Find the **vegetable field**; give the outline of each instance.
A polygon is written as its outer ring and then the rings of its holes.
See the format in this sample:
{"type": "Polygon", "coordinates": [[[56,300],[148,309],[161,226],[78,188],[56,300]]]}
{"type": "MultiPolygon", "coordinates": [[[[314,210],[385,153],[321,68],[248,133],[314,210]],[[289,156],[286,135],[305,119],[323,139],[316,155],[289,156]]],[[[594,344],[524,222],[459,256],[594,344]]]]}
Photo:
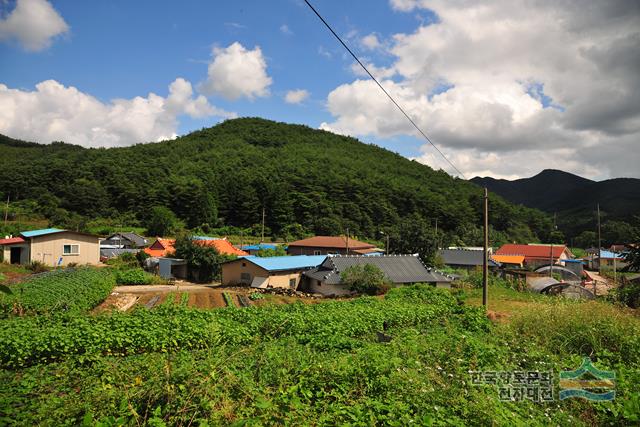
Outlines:
{"type": "Polygon", "coordinates": [[[107,297],[115,285],[115,280],[112,273],[106,269],[86,268],[55,270],[30,276],[27,280],[10,286],[11,294],[0,294],[0,313],[5,317],[13,315],[32,314],[53,314],[67,312],[81,312],[93,308],[107,297]]]}
{"type": "Polygon", "coordinates": [[[384,298],[370,297],[316,304],[200,310],[184,307],[184,297],[176,295],[152,310],[139,308],[130,313],[112,313],[93,316],[77,313],[4,319],[0,331],[0,383],[0,423],[22,425],[310,425],[559,425],[632,424],[638,422],[640,371],[640,321],[609,304],[569,302],[536,297],[536,311],[514,314],[509,323],[491,324],[481,308],[463,304],[464,295],[422,286],[392,289],[384,298]],[[557,372],[578,367],[584,355],[589,355],[598,368],[616,371],[616,400],[596,403],[573,399],[546,403],[500,401],[496,387],[471,385],[470,370],[528,370],[557,372]],[[383,325],[389,342],[379,340],[383,325]]]}

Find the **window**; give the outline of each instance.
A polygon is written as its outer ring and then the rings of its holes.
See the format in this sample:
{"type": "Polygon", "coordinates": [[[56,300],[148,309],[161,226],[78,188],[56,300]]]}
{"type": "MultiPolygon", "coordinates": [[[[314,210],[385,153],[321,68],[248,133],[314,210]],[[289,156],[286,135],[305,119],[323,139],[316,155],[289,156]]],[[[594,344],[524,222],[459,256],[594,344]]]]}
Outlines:
{"type": "Polygon", "coordinates": [[[249,273],[241,273],[240,277],[242,282],[249,282],[251,281],[251,277],[249,273]]]}
{"type": "Polygon", "coordinates": [[[289,280],[289,284],[290,288],[295,288],[296,286],[296,280],[297,279],[293,278],[289,280]]]}
{"type": "Polygon", "coordinates": [[[321,251],[319,250],[315,250],[314,253],[314,255],[321,255],[321,251]]]}
{"type": "Polygon", "coordinates": [[[244,261],[242,264],[242,267],[246,267],[246,263],[244,261]]]}
{"type": "Polygon", "coordinates": [[[79,253],[79,245],[75,244],[66,244],[64,245],[63,246],[63,255],[78,255],[79,253]]]}

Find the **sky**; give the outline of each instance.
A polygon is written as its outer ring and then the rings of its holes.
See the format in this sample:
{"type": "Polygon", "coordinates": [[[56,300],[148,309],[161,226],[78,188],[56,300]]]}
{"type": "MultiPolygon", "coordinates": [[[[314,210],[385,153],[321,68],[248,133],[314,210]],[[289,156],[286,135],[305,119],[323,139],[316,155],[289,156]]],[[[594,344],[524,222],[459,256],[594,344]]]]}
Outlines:
{"type": "MultiPolygon", "coordinates": [[[[302,0],[166,1],[93,1],[0,0],[0,133],[16,138],[44,143],[63,141],[88,147],[124,146],[172,138],[231,118],[256,116],[314,127],[357,137],[456,176],[456,171],[427,143],[349,56],[302,0]]],[[[484,176],[511,179],[532,176],[547,168],[559,169],[597,180],[619,177],[640,177],[640,2],[629,0],[588,1],[584,0],[312,0],[313,4],[391,94],[465,177],[484,176]]]]}

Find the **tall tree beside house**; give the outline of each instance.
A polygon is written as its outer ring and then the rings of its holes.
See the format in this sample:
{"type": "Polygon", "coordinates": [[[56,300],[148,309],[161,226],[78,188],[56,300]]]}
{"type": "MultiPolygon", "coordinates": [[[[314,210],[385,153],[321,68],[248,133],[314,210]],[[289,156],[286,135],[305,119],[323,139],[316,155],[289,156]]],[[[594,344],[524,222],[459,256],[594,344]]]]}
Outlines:
{"type": "Polygon", "coordinates": [[[177,238],[174,246],[175,250],[173,257],[186,260],[190,279],[199,282],[209,282],[221,279],[221,264],[225,262],[236,258],[236,255],[223,255],[218,252],[215,247],[199,245],[195,243],[191,236],[184,235],[177,238]]]}

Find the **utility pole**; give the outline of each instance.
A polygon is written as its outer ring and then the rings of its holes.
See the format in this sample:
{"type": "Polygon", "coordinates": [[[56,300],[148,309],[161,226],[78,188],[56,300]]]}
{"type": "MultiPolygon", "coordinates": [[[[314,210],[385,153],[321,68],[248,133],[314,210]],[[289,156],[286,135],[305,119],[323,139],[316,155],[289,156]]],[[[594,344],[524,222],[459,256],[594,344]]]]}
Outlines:
{"type": "Polygon", "coordinates": [[[10,197],[11,196],[7,195],[7,200],[5,209],[4,222],[5,228],[8,220],[8,212],[10,197]]]}
{"type": "Polygon", "coordinates": [[[598,274],[601,274],[601,249],[602,245],[601,240],[601,228],[600,217],[600,213],[599,202],[597,205],[597,216],[598,238],[598,274]]]}
{"type": "Polygon", "coordinates": [[[440,249],[439,248],[438,233],[438,218],[435,218],[435,234],[436,250],[440,249]]]}
{"type": "Polygon", "coordinates": [[[388,255],[389,253],[389,234],[386,234],[386,247],[385,254],[388,255]]]}
{"type": "Polygon", "coordinates": [[[483,229],[484,235],[483,267],[483,290],[482,297],[483,305],[486,311],[488,303],[488,236],[488,191],[486,187],[484,189],[484,205],[483,209],[484,215],[484,225],[483,229]]]}
{"type": "Polygon", "coordinates": [[[263,205],[262,216],[262,226],[261,239],[261,243],[264,243],[264,239],[265,221],[265,208],[263,205]]]}
{"type": "Polygon", "coordinates": [[[549,277],[553,277],[553,273],[552,269],[553,265],[553,243],[551,243],[550,246],[550,256],[549,261],[550,259],[549,273],[549,277]]]}

